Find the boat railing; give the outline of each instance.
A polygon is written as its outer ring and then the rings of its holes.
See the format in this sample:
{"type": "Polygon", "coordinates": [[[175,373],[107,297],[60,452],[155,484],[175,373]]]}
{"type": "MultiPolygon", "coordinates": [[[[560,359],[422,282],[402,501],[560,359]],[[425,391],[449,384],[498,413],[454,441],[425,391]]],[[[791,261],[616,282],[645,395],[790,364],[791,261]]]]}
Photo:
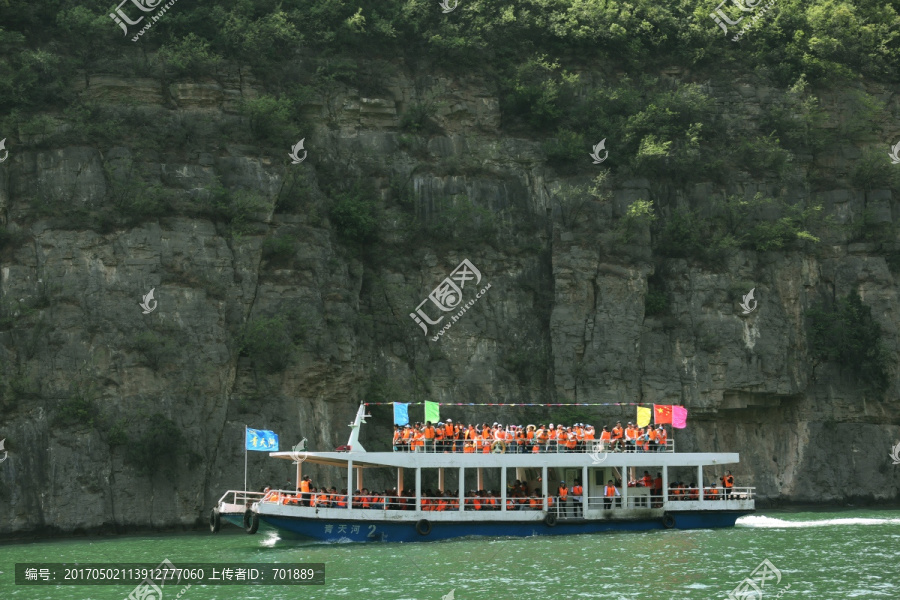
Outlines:
{"type": "MultiPolygon", "coordinates": [[[[750,500],[755,499],[756,494],[755,487],[733,487],[729,489],[720,487],[704,487],[704,501],[741,500],[750,500]]],[[[674,489],[670,489],[668,499],[671,502],[686,501],[700,501],[698,488],[679,489],[677,494],[674,489]]]]}
{"type": "MultiPolygon", "coordinates": [[[[259,493],[247,493],[248,498],[265,503],[314,508],[350,508],[382,511],[387,512],[416,510],[416,498],[412,496],[380,495],[354,495],[349,504],[346,495],[316,492],[306,494],[290,490],[272,490],[264,495],[259,493]]],[[[456,511],[471,512],[502,511],[503,499],[499,496],[465,496],[461,506],[458,495],[445,496],[422,496],[420,510],[440,512],[456,511]]],[[[628,496],[587,496],[587,509],[654,509],[663,508],[663,497],[650,490],[650,494],[641,494],[630,491],[645,488],[629,488],[628,496]]],[[[570,494],[564,501],[558,496],[550,496],[547,511],[562,519],[583,517],[583,497],[570,494]]],[[[714,496],[711,488],[706,488],[705,503],[729,500],[752,500],[755,496],[755,487],[734,487],[727,496],[721,490],[714,496]]],[[[506,499],[506,511],[543,511],[543,497],[510,497],[506,499]]],[[[669,494],[669,506],[676,506],[680,503],[700,499],[690,494],[680,495],[669,494]]]]}
{"type": "Polygon", "coordinates": [[[607,442],[596,440],[579,441],[574,447],[567,446],[565,442],[553,441],[545,443],[532,443],[519,444],[514,440],[503,440],[485,442],[471,444],[464,440],[436,440],[435,442],[417,446],[402,443],[394,446],[394,452],[449,453],[473,453],[477,454],[500,453],[525,454],[582,453],[590,454],[611,453],[643,453],[666,452],[671,453],[675,451],[675,440],[667,440],[664,445],[637,445],[623,441],[619,442],[607,442]]]}
{"type": "MultiPolygon", "coordinates": [[[[352,506],[348,506],[347,497],[341,494],[317,493],[304,494],[285,490],[272,490],[260,502],[317,508],[350,508],[389,511],[404,511],[417,509],[415,496],[354,495],[351,500],[352,506]]],[[[502,506],[502,498],[498,496],[466,496],[463,500],[463,511],[500,511],[502,506]]],[[[460,510],[459,496],[422,496],[422,510],[439,512],[460,510]]],[[[535,497],[516,498],[508,497],[507,510],[543,510],[543,499],[535,497]],[[537,500],[537,506],[532,506],[532,500],[537,500]]],[[[555,504],[555,498],[550,505],[555,504]]]]}
{"type": "Polygon", "coordinates": [[[264,492],[253,492],[241,490],[227,490],[218,501],[218,505],[225,504],[247,506],[259,500],[264,496],[264,492]]]}

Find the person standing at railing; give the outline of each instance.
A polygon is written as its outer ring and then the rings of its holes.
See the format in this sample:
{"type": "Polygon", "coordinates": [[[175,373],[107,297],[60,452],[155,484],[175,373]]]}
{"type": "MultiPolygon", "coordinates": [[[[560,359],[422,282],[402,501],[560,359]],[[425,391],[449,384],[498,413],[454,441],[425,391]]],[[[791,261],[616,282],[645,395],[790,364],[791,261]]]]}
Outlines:
{"type": "Polygon", "coordinates": [[[619,451],[622,449],[622,446],[624,431],[622,427],[621,422],[617,422],[617,423],[612,430],[611,437],[613,448],[619,451]]]}
{"type": "Polygon", "coordinates": [[[558,492],[559,514],[564,517],[569,516],[567,515],[568,509],[568,495],[569,491],[566,485],[565,481],[561,481],[559,485],[558,492]]]}
{"type": "Polygon", "coordinates": [[[538,443],[539,451],[545,453],[549,451],[549,430],[546,426],[542,424],[536,431],[536,439],[538,443]]]}
{"type": "Polygon", "coordinates": [[[558,431],[553,423],[550,423],[548,427],[547,433],[548,437],[547,452],[555,453],[558,449],[557,440],[558,431]]]}
{"type": "Polygon", "coordinates": [[[662,503],[661,501],[663,484],[662,480],[661,473],[657,473],[656,479],[653,479],[651,490],[651,495],[656,499],[653,501],[654,507],[661,507],[662,503]]]}
{"type": "Polygon", "coordinates": [[[457,431],[451,419],[447,419],[444,426],[444,441],[447,451],[451,452],[457,452],[458,450],[456,443],[457,438],[457,431]]]}
{"type": "Polygon", "coordinates": [[[650,452],[658,452],[658,433],[657,429],[653,428],[652,426],[648,426],[647,429],[648,444],[648,448],[650,452]]]}
{"type": "Polygon", "coordinates": [[[658,430],[658,435],[659,451],[663,452],[667,451],[667,434],[666,430],[663,425],[659,425],[658,430]]]}
{"type": "Polygon", "coordinates": [[[402,450],[402,429],[400,425],[395,425],[395,428],[393,436],[393,451],[397,452],[402,450]]]}
{"type": "Polygon", "coordinates": [[[726,475],[719,479],[722,481],[724,488],[724,499],[728,499],[731,494],[734,483],[734,478],[730,471],[726,471],[726,475]]]}
{"type": "Polygon", "coordinates": [[[413,431],[409,424],[404,426],[401,435],[401,451],[408,452],[410,451],[410,443],[411,445],[413,431]]]}
{"type": "Polygon", "coordinates": [[[430,421],[426,421],[423,431],[424,441],[424,451],[427,453],[433,453],[435,450],[435,440],[436,432],[435,428],[430,421]]]}
{"type": "Polygon", "coordinates": [[[311,479],[308,475],[303,477],[300,483],[301,499],[301,504],[304,506],[310,506],[311,494],[311,479]]]}
{"type": "Polygon", "coordinates": [[[564,444],[566,449],[565,452],[572,453],[576,452],[578,443],[577,439],[577,435],[573,429],[572,427],[566,428],[563,434],[563,439],[559,442],[564,444]]]}
{"type": "Polygon", "coordinates": [[[515,453],[519,454],[524,453],[526,445],[527,437],[526,433],[523,427],[520,425],[515,428],[515,453]]]}
{"type": "Polygon", "coordinates": [[[615,497],[620,496],[619,490],[614,486],[613,482],[614,481],[610,479],[605,487],[604,492],[604,509],[611,509],[615,501],[615,497]]]}
{"type": "Polygon", "coordinates": [[[592,425],[587,425],[584,429],[584,439],[582,443],[581,451],[586,452],[591,451],[594,443],[596,434],[595,429],[592,425]]]}
{"type": "Polygon", "coordinates": [[[434,442],[434,450],[432,451],[439,453],[444,451],[444,425],[442,422],[438,422],[435,427],[434,435],[435,433],[434,442]]]}
{"type": "Polygon", "coordinates": [[[581,484],[580,480],[575,480],[572,490],[572,498],[575,517],[583,516],[583,508],[582,504],[583,500],[583,487],[581,484]]]}

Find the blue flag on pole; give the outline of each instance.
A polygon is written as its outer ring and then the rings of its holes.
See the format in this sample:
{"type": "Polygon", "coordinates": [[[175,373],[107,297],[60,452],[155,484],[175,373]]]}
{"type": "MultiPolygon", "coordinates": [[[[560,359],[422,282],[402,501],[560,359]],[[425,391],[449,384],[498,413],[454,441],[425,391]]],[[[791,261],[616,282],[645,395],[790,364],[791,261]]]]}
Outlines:
{"type": "Polygon", "coordinates": [[[246,450],[263,451],[271,452],[279,450],[279,436],[273,432],[268,430],[246,429],[246,450]]]}
{"type": "Polygon", "coordinates": [[[408,409],[408,403],[401,403],[393,402],[394,412],[394,421],[395,425],[405,425],[409,424],[408,409]]]}

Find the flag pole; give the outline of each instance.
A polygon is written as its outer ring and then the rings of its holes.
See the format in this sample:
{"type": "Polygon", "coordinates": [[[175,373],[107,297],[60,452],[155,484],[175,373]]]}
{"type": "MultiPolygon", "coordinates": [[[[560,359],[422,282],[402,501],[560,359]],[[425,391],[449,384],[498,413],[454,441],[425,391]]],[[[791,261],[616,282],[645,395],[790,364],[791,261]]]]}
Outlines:
{"type": "Polygon", "coordinates": [[[244,489],[245,493],[247,490],[247,453],[248,455],[246,442],[247,436],[247,425],[245,425],[245,434],[244,438],[245,452],[245,458],[244,481],[244,489]]]}

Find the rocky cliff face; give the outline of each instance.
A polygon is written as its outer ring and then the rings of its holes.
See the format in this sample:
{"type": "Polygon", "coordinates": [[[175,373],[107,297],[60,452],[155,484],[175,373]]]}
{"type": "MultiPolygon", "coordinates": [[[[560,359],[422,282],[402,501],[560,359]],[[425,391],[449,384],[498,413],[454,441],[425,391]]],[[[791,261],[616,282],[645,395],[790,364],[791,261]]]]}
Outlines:
{"type": "MultiPolygon", "coordinates": [[[[276,430],[286,446],[307,437],[313,450],[344,444],[358,402],[423,399],[451,402],[499,401],[646,402],[684,404],[690,410],[689,427],[675,435],[680,451],[739,451],[742,463],[734,469],[740,485],[755,485],[764,499],[839,502],[850,498],[897,499],[900,476],[887,455],[899,438],[896,359],[900,346],[896,277],[875,249],[834,234],[811,251],[736,252],[715,269],[683,259],[653,261],[646,227],[624,244],[615,229],[633,200],[653,198],[662,206],[701,206],[712,194],[752,195],[772,184],[754,177],[684,190],[659,187],[652,176],[617,182],[608,201],[590,200],[576,208],[555,201],[566,180],[547,167],[540,142],[503,133],[497,92],[485,79],[396,71],[375,97],[344,87],[310,100],[305,111],[313,129],[299,132],[310,158],[296,166],[224,137],[203,137],[205,123],[241,125],[237,104],[260,93],[250,73],[236,71],[213,81],[171,83],[91,75],[80,93],[100,104],[131,107],[134,115],[173,123],[173,142],[162,150],[139,152],[129,142],[69,146],[20,131],[0,172],[0,204],[8,227],[2,257],[3,408],[0,426],[10,457],[0,465],[0,533],[193,525],[225,490],[243,486],[243,426],[276,430]],[[857,288],[879,324],[891,358],[889,391],[869,392],[834,363],[810,368],[804,312],[822,298],[843,296],[857,288]],[[463,259],[469,259],[492,287],[434,343],[408,315],[463,259]],[[338,237],[323,189],[354,177],[371,185],[381,203],[381,243],[362,247],[338,237]],[[128,225],[72,222],[72,209],[93,216],[117,201],[137,201],[149,188],[168,195],[170,210],[128,225]],[[266,200],[241,220],[212,217],[195,207],[216,184],[266,200]],[[401,117],[413,103],[438,99],[430,134],[401,132],[401,117]],[[471,229],[478,217],[453,230],[453,208],[460,197],[494,217],[490,233],[471,229]],[[662,317],[644,314],[650,276],[662,278],[670,306],[662,317]],[[743,316],[734,290],[755,287],[758,309],[743,316]],[[171,430],[152,426],[156,417],[176,425],[179,453],[166,448],[171,430]],[[275,201],[302,174],[291,210],[275,201]],[[158,307],[146,315],[138,304],[153,287],[158,307]],[[161,455],[158,470],[134,457],[144,451],[161,455]],[[409,219],[434,226],[412,231],[409,219]],[[280,250],[271,240],[290,240],[280,250]]],[[[889,190],[860,190],[849,185],[811,194],[842,222],[868,209],[888,223],[898,207],[889,190]]],[[[723,113],[747,119],[766,101],[766,91],[739,84],[709,89],[723,113]]],[[[291,476],[289,465],[250,453],[251,485],[279,484],[291,476]]],[[[380,407],[362,440],[371,449],[387,446],[390,412],[380,407]]],[[[845,147],[818,158],[846,174],[859,153],[845,147]]],[[[495,420],[490,408],[444,408],[444,414],[467,420],[495,420]]],[[[633,416],[633,407],[609,407],[595,413],[594,423],[633,416]]],[[[882,90],[897,114],[895,90],[882,90]]]]}

